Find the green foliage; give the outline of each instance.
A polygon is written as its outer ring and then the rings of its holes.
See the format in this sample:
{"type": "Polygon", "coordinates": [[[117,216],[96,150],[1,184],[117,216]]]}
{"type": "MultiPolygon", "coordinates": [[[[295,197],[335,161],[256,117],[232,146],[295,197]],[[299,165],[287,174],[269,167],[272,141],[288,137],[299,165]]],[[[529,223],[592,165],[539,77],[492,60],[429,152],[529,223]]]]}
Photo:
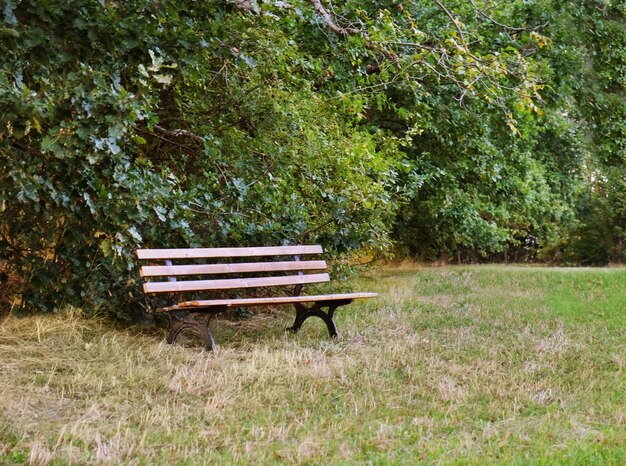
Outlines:
{"type": "MultiPolygon", "coordinates": [[[[578,170],[583,183],[578,196],[572,199],[571,204],[576,206],[578,224],[569,230],[565,230],[558,249],[562,252],[564,260],[572,263],[601,265],[611,261],[624,261],[623,233],[626,223],[623,213],[623,204],[626,193],[624,182],[624,163],[626,159],[626,32],[626,4],[622,1],[597,2],[586,1],[576,3],[554,2],[554,8],[544,9],[541,13],[551,24],[549,32],[559,44],[550,51],[547,57],[552,69],[552,86],[551,104],[561,108],[564,116],[563,127],[579,141],[575,147],[583,160],[578,170]]],[[[568,160],[575,160],[574,153],[564,152],[552,144],[548,147],[556,163],[566,164],[568,160]]]]}
{"type": "Polygon", "coordinates": [[[129,2],[10,0],[3,2],[0,30],[0,136],[0,278],[11,287],[13,309],[51,311],[69,303],[93,311],[102,307],[121,317],[136,317],[143,307],[132,252],[135,247],[304,243],[321,243],[335,256],[356,249],[384,250],[395,244],[412,255],[430,259],[455,256],[460,259],[534,256],[539,248],[556,248],[588,223],[575,222],[584,198],[593,191],[589,220],[609,213],[610,258],[622,256],[621,190],[590,188],[611,170],[621,171],[626,144],[624,94],[625,50],[623,2],[607,2],[515,1],[496,6],[484,1],[346,2],[332,7],[311,0],[246,2],[133,0],[129,2]]]}
{"type": "Polygon", "coordinates": [[[562,245],[565,260],[569,262],[584,265],[605,265],[611,262],[623,262],[626,258],[626,237],[625,233],[626,219],[626,179],[623,168],[607,168],[604,174],[597,172],[590,190],[580,197],[578,207],[578,218],[579,222],[576,228],[571,231],[566,244],[562,245]]]}
{"type": "Polygon", "coordinates": [[[410,153],[415,159],[413,179],[409,181],[417,184],[410,192],[395,228],[402,241],[414,253],[431,260],[441,256],[476,254],[484,256],[506,250],[530,247],[534,249],[554,236],[558,225],[569,222],[571,212],[566,199],[577,185],[576,174],[567,171],[567,166],[551,166],[552,154],[543,159],[540,145],[532,131],[543,123],[542,131],[550,132],[556,123],[550,116],[543,117],[541,122],[526,122],[524,129],[529,135],[515,135],[506,127],[507,122],[477,104],[473,105],[466,111],[451,104],[447,109],[433,116],[433,123],[419,135],[413,138],[414,145],[410,153]],[[438,131],[447,121],[451,130],[443,134],[438,131]]]}
{"type": "Polygon", "coordinates": [[[6,59],[0,71],[0,195],[2,259],[10,264],[10,275],[21,278],[12,303],[15,309],[50,311],[69,303],[93,310],[103,307],[124,318],[141,309],[132,250],[138,246],[155,247],[199,245],[278,244],[292,242],[320,242],[335,252],[366,246],[384,247],[393,208],[387,192],[397,150],[393,141],[378,143],[377,134],[359,131],[332,102],[320,97],[293,68],[302,58],[295,43],[275,25],[276,19],[242,14],[222,3],[168,2],[42,2],[36,0],[5,4],[3,21],[14,33],[4,34],[0,49],[6,59]]]}
{"type": "MultiPolygon", "coordinates": [[[[426,104],[409,102],[411,109],[420,108],[417,118],[409,124],[416,128],[407,151],[413,161],[414,173],[406,181],[407,197],[395,226],[396,236],[410,254],[427,259],[454,256],[459,259],[479,259],[533,258],[539,250],[544,249],[543,257],[577,263],[605,263],[608,259],[621,260],[621,241],[613,231],[621,232],[626,225],[614,209],[615,202],[600,197],[621,197],[619,176],[607,174],[607,170],[623,170],[624,151],[626,26],[623,2],[583,2],[511,2],[501,10],[501,31],[496,35],[478,25],[484,43],[501,40],[536,43],[535,56],[530,68],[540,77],[532,92],[540,93],[539,108],[522,93],[512,105],[506,119],[499,116],[493,100],[467,101],[464,109],[457,106],[458,90],[442,86],[433,88],[426,104]],[[537,32],[526,29],[541,24],[537,32]]],[[[402,124],[394,123],[402,132],[410,127],[404,111],[402,124]]]]}

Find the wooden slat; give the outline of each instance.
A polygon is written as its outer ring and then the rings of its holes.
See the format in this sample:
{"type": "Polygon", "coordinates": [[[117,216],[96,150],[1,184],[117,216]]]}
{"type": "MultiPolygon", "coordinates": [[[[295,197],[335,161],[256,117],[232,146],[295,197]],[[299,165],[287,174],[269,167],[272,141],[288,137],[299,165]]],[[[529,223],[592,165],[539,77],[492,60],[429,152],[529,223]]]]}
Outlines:
{"type": "Polygon", "coordinates": [[[291,271],[314,270],[323,270],[327,268],[326,261],[289,261],[285,262],[268,262],[246,263],[214,264],[182,265],[158,266],[142,266],[139,273],[143,277],[176,276],[238,273],[259,272],[269,273],[272,272],[291,271]]]}
{"type": "Polygon", "coordinates": [[[204,280],[192,280],[172,282],[152,282],[144,283],[143,288],[145,293],[170,293],[194,291],[248,288],[303,284],[310,283],[317,283],[329,281],[329,276],[326,272],[320,274],[296,275],[273,277],[244,278],[232,279],[204,280]]]}
{"type": "Polygon", "coordinates": [[[277,304],[302,303],[313,302],[350,300],[372,298],[378,296],[378,293],[349,293],[345,294],[318,295],[308,296],[282,297],[254,298],[220,299],[212,300],[202,300],[181,302],[176,305],[166,307],[159,309],[162,311],[168,311],[180,309],[197,308],[204,308],[220,306],[232,307],[245,306],[257,306],[277,304]]]}
{"type": "Polygon", "coordinates": [[[139,260],[153,259],[155,260],[174,259],[218,258],[233,257],[277,256],[284,255],[319,254],[323,252],[321,245],[301,245],[298,246],[258,247],[228,248],[202,248],[180,249],[139,249],[134,252],[139,260]]]}

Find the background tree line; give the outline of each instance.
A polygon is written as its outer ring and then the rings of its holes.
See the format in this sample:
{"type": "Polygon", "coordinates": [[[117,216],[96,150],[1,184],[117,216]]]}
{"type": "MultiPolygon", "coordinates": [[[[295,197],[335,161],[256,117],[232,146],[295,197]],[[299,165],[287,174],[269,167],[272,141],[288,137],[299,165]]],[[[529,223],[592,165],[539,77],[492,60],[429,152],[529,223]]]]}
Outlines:
{"type": "Polygon", "coordinates": [[[2,0],[0,38],[0,255],[2,304],[16,309],[49,311],[71,303],[89,311],[103,307],[124,318],[142,310],[132,252],[135,247],[165,247],[300,243],[321,243],[336,256],[354,250],[383,251],[428,261],[552,261],[570,264],[601,264],[624,261],[626,217],[626,2],[622,0],[524,0],[500,3],[486,0],[350,1],[334,4],[318,0],[216,1],[168,0],[93,1],[2,0]]]}

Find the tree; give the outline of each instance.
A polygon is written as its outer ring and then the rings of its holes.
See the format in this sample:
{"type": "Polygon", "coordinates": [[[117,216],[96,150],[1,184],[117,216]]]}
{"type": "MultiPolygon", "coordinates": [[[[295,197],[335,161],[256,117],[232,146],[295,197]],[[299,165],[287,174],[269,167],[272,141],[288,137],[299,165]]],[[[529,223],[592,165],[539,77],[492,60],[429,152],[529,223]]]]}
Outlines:
{"type": "MultiPolygon", "coordinates": [[[[91,311],[100,307],[126,318],[141,310],[132,250],[139,245],[150,247],[321,242],[335,254],[362,247],[386,248],[398,204],[419,185],[412,183],[424,175],[436,179],[438,160],[430,165],[413,147],[421,131],[436,131],[438,110],[452,102],[499,112],[501,128],[516,128],[512,107],[525,115],[536,110],[540,71],[529,54],[545,40],[530,24],[503,35],[496,14],[507,16],[508,6],[486,13],[487,3],[444,2],[348,2],[333,9],[319,1],[208,2],[134,0],[128,2],[5,0],[0,52],[5,59],[0,69],[0,254],[17,286],[13,301],[16,309],[49,311],[70,303],[91,311]]],[[[465,191],[470,207],[485,201],[484,188],[465,191]]],[[[470,248],[482,241],[472,237],[466,243],[470,248]]],[[[481,227],[467,235],[491,233],[481,227]]],[[[464,178],[456,172],[450,180],[464,178]]]]}

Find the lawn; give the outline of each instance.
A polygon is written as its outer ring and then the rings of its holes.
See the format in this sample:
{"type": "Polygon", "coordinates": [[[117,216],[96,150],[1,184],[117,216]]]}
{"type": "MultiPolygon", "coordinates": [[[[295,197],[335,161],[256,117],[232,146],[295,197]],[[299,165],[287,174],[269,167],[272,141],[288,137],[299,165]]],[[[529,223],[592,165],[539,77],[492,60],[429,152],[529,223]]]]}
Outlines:
{"type": "Polygon", "coordinates": [[[379,299],[355,303],[336,312],[341,339],[329,342],[323,322],[309,319],[298,336],[284,331],[293,318],[289,311],[257,313],[249,319],[221,319],[212,326],[220,348],[214,353],[200,352],[200,342],[190,335],[170,346],[163,342],[164,329],[118,328],[101,319],[83,320],[74,309],[55,316],[8,318],[0,326],[0,464],[226,464],[302,463],[307,464],[626,464],[626,269],[560,269],[499,266],[375,269],[354,283],[355,290],[381,292],[379,299]]]}

